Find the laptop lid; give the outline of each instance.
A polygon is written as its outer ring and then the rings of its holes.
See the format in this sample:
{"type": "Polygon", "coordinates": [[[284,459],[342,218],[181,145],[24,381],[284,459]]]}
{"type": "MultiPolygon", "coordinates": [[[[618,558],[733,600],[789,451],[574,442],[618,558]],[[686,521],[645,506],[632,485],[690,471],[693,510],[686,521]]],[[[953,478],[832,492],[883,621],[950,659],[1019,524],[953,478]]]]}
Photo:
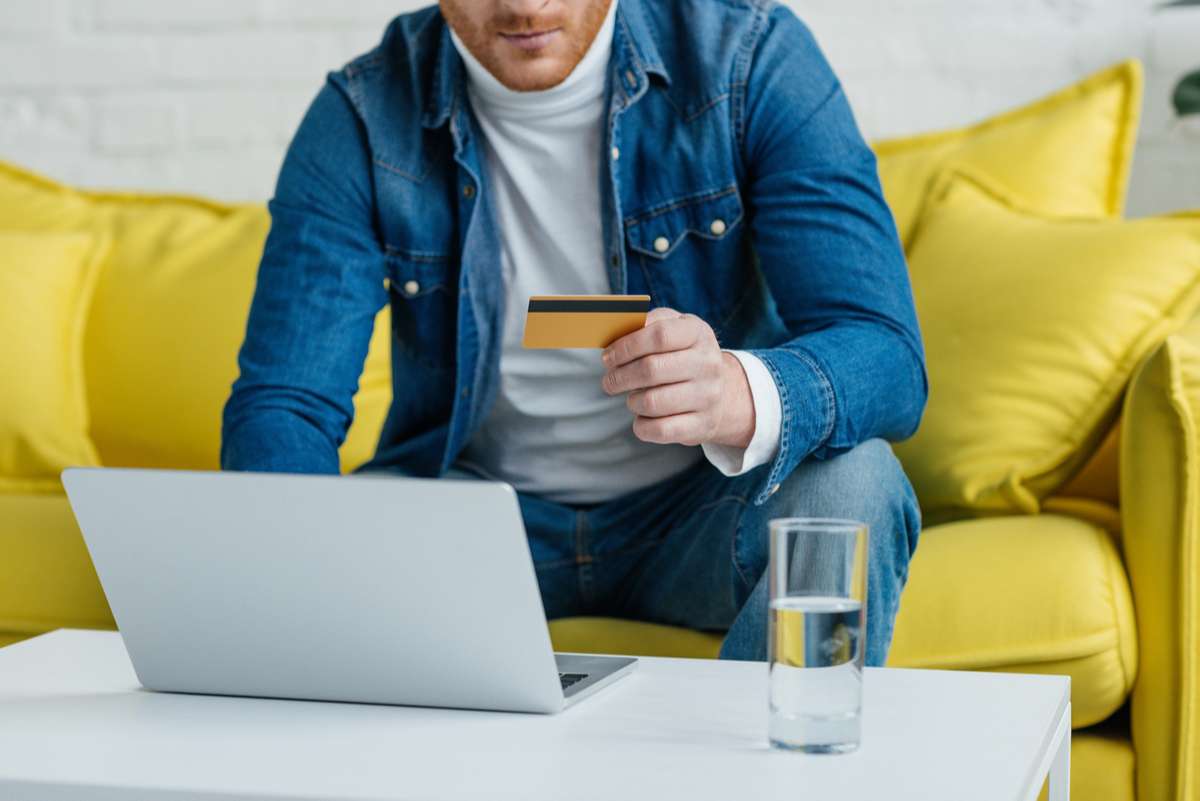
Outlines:
{"type": "Polygon", "coordinates": [[[149,689],[199,693],[541,712],[561,710],[564,701],[516,495],[508,485],[478,481],[79,468],[65,470],[62,480],[140,681],[149,689]]]}

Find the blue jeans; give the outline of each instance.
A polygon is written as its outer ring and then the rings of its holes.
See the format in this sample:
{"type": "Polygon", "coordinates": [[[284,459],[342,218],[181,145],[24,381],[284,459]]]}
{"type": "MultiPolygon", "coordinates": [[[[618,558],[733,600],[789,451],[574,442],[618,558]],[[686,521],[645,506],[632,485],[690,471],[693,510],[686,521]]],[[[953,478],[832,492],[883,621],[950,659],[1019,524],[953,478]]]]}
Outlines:
{"type": "Polygon", "coordinates": [[[750,503],[765,466],[737,478],[725,477],[705,461],[664,482],[597,506],[571,507],[524,494],[519,500],[547,616],[606,615],[727,633],[720,654],[722,658],[765,661],[767,652],[767,523],[771,518],[800,516],[848,518],[868,523],[870,530],[866,660],[868,665],[884,665],[911,555],[917,544],[921,520],[914,494],[888,444],[874,439],[827,461],[809,460],[799,465],[761,507],[750,503]]]}

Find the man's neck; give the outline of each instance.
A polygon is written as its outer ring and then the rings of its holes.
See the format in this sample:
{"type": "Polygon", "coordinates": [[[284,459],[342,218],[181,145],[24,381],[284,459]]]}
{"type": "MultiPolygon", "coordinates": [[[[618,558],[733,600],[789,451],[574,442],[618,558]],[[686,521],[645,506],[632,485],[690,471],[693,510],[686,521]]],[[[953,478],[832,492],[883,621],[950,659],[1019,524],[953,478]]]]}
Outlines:
{"type": "Polygon", "coordinates": [[[451,30],[452,40],[464,63],[473,102],[481,104],[493,113],[516,112],[523,114],[541,116],[563,112],[593,101],[604,93],[608,65],[611,54],[616,11],[618,0],[613,0],[602,25],[582,59],[562,82],[546,90],[527,92],[512,90],[505,86],[477,60],[455,33],[451,30]]]}

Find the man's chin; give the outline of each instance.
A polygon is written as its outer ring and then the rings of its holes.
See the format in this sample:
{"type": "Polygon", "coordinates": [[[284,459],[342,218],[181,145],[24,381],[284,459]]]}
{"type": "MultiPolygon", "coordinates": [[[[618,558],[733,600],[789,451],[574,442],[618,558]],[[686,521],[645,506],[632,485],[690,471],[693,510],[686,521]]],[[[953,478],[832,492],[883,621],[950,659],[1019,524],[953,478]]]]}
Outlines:
{"type": "Polygon", "coordinates": [[[574,65],[566,63],[560,58],[545,56],[529,56],[531,57],[511,61],[505,64],[503,69],[492,71],[495,78],[508,89],[520,92],[532,92],[550,89],[562,83],[570,73],[574,65]]]}

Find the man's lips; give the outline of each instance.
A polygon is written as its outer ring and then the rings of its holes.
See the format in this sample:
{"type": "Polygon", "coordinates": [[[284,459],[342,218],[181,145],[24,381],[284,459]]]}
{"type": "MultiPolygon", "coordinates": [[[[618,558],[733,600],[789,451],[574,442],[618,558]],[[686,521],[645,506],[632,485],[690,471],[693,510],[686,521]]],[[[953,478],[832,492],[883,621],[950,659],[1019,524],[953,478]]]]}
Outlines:
{"type": "Polygon", "coordinates": [[[500,35],[504,40],[520,49],[527,51],[536,51],[548,46],[562,31],[560,27],[543,31],[528,33],[501,33],[500,35]]]}

